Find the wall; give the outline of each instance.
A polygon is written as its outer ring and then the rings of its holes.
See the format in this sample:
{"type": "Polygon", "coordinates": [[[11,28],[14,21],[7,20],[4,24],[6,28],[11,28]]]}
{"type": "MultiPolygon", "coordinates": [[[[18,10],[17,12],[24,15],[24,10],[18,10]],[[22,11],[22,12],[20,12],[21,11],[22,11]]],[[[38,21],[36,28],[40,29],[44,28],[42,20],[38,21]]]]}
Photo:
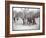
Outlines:
{"type": "MultiPolygon", "coordinates": [[[[5,38],[5,0],[0,0],[0,38],[5,38]]],[[[40,35],[40,36],[25,36],[25,37],[16,37],[16,38],[46,38],[46,35],[40,35]]],[[[14,1],[43,2],[45,3],[46,0],[14,0],[14,1]]],[[[45,13],[45,17],[46,17],[46,13],[45,13]]],[[[13,38],[13,37],[10,37],[13,38]]],[[[45,31],[46,32],[46,30],[45,31]]],[[[10,1],[11,1],[11,0],[10,1]]],[[[13,0],[12,0],[13,1],[13,0]]],[[[45,19],[46,19],[46,18],[45,19]]],[[[45,20],[46,21],[46,20],[45,20]]],[[[46,26],[45,27],[46,27],[46,26]]],[[[46,33],[45,34],[46,34],[46,33]]],[[[15,37],[14,38],[15,38],[15,37]]]]}

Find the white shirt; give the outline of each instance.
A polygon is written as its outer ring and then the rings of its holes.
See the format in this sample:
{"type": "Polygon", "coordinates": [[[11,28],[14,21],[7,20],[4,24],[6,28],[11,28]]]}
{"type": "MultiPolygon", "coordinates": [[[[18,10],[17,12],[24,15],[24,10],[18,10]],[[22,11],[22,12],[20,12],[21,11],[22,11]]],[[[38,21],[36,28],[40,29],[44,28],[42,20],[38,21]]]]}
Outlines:
{"type": "Polygon", "coordinates": [[[23,24],[23,20],[19,17],[19,18],[20,19],[16,20],[16,24],[23,24]]]}

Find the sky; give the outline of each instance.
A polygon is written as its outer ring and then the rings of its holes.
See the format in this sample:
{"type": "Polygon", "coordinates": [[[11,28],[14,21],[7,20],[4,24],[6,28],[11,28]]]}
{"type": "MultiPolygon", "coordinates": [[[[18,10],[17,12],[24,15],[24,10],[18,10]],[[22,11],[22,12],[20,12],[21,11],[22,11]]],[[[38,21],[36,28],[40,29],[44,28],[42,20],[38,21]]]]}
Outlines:
{"type": "Polygon", "coordinates": [[[23,8],[13,8],[13,11],[17,11],[19,14],[19,11],[23,12],[21,11],[26,10],[29,12],[29,11],[33,11],[34,13],[38,13],[37,12],[41,10],[39,9],[32,9],[34,8],[30,9],[32,8],[27,9],[23,8]]]}

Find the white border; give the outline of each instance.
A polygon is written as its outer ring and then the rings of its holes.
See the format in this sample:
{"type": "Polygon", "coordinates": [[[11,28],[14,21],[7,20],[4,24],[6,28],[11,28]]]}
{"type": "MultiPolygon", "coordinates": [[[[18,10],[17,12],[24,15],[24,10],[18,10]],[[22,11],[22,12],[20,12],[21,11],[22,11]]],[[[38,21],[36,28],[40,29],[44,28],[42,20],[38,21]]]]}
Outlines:
{"type": "Polygon", "coordinates": [[[17,34],[28,33],[37,33],[42,32],[42,14],[43,16],[42,10],[42,6],[30,5],[20,5],[14,4],[10,4],[10,34],[17,34]],[[12,7],[31,7],[40,8],[40,30],[36,30],[28,31],[12,31],[12,7]]]}

